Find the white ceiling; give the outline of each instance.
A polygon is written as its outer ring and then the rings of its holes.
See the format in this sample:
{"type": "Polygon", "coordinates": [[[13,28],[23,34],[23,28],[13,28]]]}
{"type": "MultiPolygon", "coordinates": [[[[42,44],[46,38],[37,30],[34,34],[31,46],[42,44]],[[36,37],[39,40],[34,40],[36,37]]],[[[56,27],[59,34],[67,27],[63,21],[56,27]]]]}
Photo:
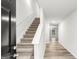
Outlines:
{"type": "Polygon", "coordinates": [[[60,18],[64,17],[73,11],[77,8],[77,0],[38,0],[40,7],[44,8],[45,13],[47,18],[60,18]]]}

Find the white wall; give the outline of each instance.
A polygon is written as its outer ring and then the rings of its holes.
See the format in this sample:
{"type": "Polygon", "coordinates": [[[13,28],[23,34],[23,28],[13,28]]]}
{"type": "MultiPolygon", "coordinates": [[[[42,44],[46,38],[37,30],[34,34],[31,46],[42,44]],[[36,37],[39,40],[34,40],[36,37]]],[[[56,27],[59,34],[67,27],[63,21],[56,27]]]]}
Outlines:
{"type": "Polygon", "coordinates": [[[25,32],[26,30],[27,32],[27,30],[34,19],[37,15],[37,12],[34,12],[38,9],[37,8],[33,7],[37,5],[33,3],[36,1],[28,0],[16,0],[16,37],[17,41],[15,42],[19,43],[20,41],[20,40],[25,32]]]}
{"type": "Polygon", "coordinates": [[[64,19],[63,18],[64,22],[63,20],[59,25],[59,42],[70,52],[76,57],[77,57],[77,12],[75,10],[74,12],[64,19]]]}
{"type": "Polygon", "coordinates": [[[45,21],[45,42],[48,43],[49,43],[50,36],[50,32],[48,31],[50,31],[49,22],[47,21],[45,21]]]}
{"type": "Polygon", "coordinates": [[[40,13],[39,15],[40,11],[40,7],[37,1],[38,0],[30,0],[32,1],[32,5],[33,11],[36,16],[36,17],[40,17],[40,13]]]}

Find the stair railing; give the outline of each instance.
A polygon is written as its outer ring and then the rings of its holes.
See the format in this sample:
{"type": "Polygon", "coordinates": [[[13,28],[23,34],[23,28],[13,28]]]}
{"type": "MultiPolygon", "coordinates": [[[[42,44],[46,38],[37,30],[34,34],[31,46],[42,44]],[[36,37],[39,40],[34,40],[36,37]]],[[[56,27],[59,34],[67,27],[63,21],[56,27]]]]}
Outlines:
{"type": "Polygon", "coordinates": [[[33,40],[32,44],[34,44],[34,59],[44,59],[44,55],[46,46],[45,41],[45,27],[44,29],[45,26],[44,21],[43,10],[44,9],[40,8],[40,23],[38,27],[34,37],[33,40]]]}

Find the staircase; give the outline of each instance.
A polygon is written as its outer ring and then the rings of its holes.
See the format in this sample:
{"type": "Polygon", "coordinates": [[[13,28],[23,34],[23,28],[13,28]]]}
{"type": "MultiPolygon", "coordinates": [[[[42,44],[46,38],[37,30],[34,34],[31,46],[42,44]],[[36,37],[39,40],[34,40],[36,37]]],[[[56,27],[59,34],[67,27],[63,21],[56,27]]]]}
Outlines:
{"type": "Polygon", "coordinates": [[[35,18],[35,19],[29,28],[25,33],[23,36],[23,38],[22,38],[20,43],[18,44],[16,44],[16,52],[18,56],[17,55],[16,59],[31,59],[33,55],[34,50],[32,42],[34,36],[38,26],[40,22],[40,18],[35,18]]]}

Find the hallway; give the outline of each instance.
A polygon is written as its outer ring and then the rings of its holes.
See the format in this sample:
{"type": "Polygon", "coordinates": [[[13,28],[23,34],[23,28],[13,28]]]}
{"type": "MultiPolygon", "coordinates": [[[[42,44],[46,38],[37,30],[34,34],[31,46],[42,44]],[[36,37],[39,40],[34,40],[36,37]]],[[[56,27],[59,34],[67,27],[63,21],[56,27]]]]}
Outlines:
{"type": "Polygon", "coordinates": [[[56,41],[52,42],[46,46],[45,56],[44,59],[75,59],[74,56],[71,55],[61,44],[56,41]]]}
{"type": "Polygon", "coordinates": [[[19,1],[21,0],[16,0],[16,15],[17,13],[16,20],[17,18],[16,23],[16,51],[17,55],[16,59],[73,59],[77,58],[77,10],[76,6],[77,2],[76,0],[49,0],[51,1],[47,0],[23,0],[19,1]],[[58,42],[56,41],[50,43],[51,38],[52,39],[54,40],[58,40],[58,42]],[[39,18],[40,20],[39,22],[35,20],[34,22],[35,17],[36,18],[39,18]],[[45,45],[48,44],[48,46],[45,45]],[[61,43],[58,43],[59,42],[61,43]]]}

